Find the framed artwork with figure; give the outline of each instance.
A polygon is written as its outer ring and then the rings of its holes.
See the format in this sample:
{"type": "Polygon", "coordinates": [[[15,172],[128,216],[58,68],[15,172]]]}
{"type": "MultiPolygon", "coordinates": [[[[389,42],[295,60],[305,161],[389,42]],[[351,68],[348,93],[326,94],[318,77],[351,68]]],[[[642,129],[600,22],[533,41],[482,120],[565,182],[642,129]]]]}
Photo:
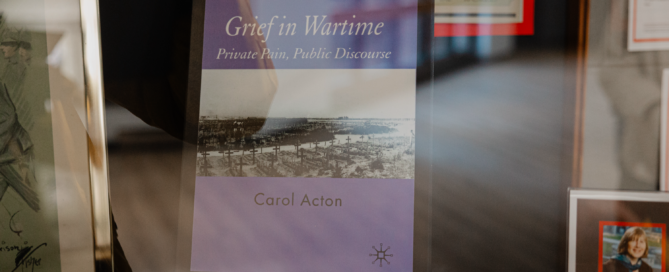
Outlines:
{"type": "Polygon", "coordinates": [[[97,11],[97,1],[83,0],[0,0],[0,271],[111,271],[111,225],[106,175],[106,155],[104,135],[101,64],[97,11]]]}

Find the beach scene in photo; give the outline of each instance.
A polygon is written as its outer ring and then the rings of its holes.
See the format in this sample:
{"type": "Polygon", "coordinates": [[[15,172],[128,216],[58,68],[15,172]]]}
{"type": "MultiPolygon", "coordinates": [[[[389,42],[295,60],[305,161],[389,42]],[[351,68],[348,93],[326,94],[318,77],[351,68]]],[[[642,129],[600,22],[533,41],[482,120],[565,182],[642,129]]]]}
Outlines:
{"type": "Polygon", "coordinates": [[[203,74],[203,84],[198,136],[197,176],[258,177],[305,177],[400,179],[414,179],[415,172],[415,70],[330,70],[205,70],[203,74]],[[273,78],[272,82],[260,82],[250,87],[246,82],[259,78],[273,78]]]}

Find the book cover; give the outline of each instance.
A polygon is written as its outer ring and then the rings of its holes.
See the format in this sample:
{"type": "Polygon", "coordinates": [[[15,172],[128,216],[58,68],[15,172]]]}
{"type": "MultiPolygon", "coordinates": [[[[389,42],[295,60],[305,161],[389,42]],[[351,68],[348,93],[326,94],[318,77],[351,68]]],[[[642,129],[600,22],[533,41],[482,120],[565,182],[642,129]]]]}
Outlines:
{"type": "Polygon", "coordinates": [[[211,0],[206,2],[204,30],[197,165],[194,200],[191,265],[192,271],[366,271],[380,266],[389,271],[410,271],[412,267],[415,155],[415,122],[417,1],[363,1],[293,0],[269,1],[211,0]]]}

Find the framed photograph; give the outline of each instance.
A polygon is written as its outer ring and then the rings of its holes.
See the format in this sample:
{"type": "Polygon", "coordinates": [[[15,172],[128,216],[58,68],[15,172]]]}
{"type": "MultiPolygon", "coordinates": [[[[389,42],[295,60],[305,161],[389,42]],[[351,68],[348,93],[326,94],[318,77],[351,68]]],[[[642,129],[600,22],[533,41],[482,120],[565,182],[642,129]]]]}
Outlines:
{"type": "Polygon", "coordinates": [[[617,271],[627,271],[652,272],[666,271],[667,250],[666,237],[666,227],[669,222],[669,215],[665,212],[669,207],[669,194],[661,192],[635,192],[580,190],[571,190],[569,205],[568,271],[572,272],[581,271],[598,271],[602,272],[617,271]]]}
{"type": "Polygon", "coordinates": [[[107,180],[102,81],[97,4],[96,0],[0,0],[0,271],[109,271],[111,267],[111,226],[107,180]]]}
{"type": "Polygon", "coordinates": [[[631,264],[636,263],[630,260],[640,259],[639,269],[647,270],[648,266],[654,271],[665,271],[666,251],[662,249],[666,248],[666,224],[660,223],[623,222],[607,221],[600,221],[600,230],[599,249],[600,254],[599,263],[599,271],[615,271],[615,267],[625,266],[624,264],[628,262],[631,264]]]}

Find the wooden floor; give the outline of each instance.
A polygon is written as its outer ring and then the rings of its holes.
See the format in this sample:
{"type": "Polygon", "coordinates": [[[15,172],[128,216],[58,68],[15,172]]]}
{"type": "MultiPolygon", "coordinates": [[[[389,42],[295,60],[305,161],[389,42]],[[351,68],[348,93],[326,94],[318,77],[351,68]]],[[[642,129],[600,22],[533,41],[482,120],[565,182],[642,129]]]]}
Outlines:
{"type": "Polygon", "coordinates": [[[181,158],[181,150],[177,148],[169,148],[150,150],[139,150],[133,151],[119,148],[110,152],[109,160],[111,183],[112,209],[115,220],[118,226],[119,240],[134,271],[173,271],[177,232],[181,158]]]}
{"type": "Polygon", "coordinates": [[[563,59],[558,55],[531,54],[500,62],[478,65],[436,80],[434,97],[433,170],[432,265],[433,271],[558,271],[560,220],[567,217],[561,203],[565,203],[566,188],[560,188],[560,166],[563,80],[563,59]]]}
{"type": "MultiPolygon", "coordinates": [[[[563,93],[563,60],[560,54],[534,54],[516,56],[506,60],[475,65],[437,79],[432,100],[433,133],[432,154],[433,169],[432,246],[432,271],[559,271],[560,224],[566,216],[563,205],[566,188],[559,187],[563,93]]],[[[176,145],[164,144],[157,146],[130,144],[132,136],[110,149],[110,163],[113,212],[119,228],[119,238],[134,271],[173,271],[176,242],[177,213],[181,159],[181,149],[176,145]]],[[[418,91],[418,96],[430,96],[429,90],[424,87],[418,91]]]]}

